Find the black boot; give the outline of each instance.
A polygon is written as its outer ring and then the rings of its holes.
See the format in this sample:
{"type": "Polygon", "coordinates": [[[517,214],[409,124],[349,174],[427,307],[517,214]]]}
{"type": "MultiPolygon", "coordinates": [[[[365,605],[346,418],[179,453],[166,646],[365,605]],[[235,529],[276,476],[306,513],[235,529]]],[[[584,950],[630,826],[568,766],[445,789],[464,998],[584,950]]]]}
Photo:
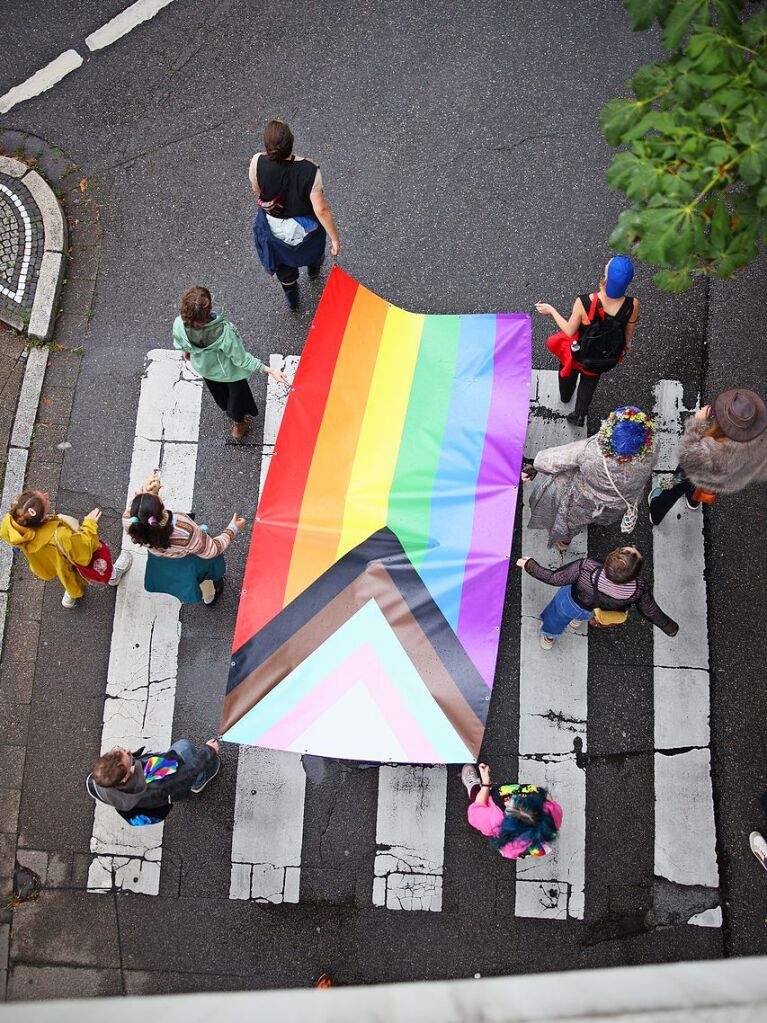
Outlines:
{"type": "Polygon", "coordinates": [[[291,310],[297,310],[299,306],[299,291],[298,282],[294,282],[293,284],[287,286],[283,285],[285,295],[288,305],[291,310]]]}

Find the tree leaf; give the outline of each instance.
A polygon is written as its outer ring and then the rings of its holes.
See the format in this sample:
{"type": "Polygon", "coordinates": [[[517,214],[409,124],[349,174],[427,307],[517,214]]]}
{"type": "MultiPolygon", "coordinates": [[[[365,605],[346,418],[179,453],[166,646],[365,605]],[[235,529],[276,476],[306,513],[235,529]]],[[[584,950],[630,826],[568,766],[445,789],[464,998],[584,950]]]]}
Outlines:
{"type": "Polygon", "coordinates": [[[668,85],[668,75],[664,66],[660,64],[648,64],[641,66],[628,84],[639,99],[648,99],[656,94],[668,85]]]}
{"type": "Polygon", "coordinates": [[[713,5],[717,12],[719,28],[731,34],[739,32],[740,24],[738,12],[743,6],[742,2],[733,2],[733,0],[713,0],[713,5]]]}
{"type": "Polygon", "coordinates": [[[651,27],[657,16],[655,0],[623,0],[624,7],[628,14],[630,19],[631,25],[633,31],[643,31],[651,27]]]}
{"type": "Polygon", "coordinates": [[[717,201],[711,221],[710,226],[710,238],[713,249],[716,253],[722,253],[726,247],[730,229],[731,215],[723,197],[720,196],[717,201]]]}
{"type": "Polygon", "coordinates": [[[680,44],[687,32],[693,19],[700,11],[701,6],[706,0],[677,0],[666,22],[663,37],[664,48],[669,51],[676,49],[680,44]]]}
{"type": "Polygon", "coordinates": [[[764,47],[767,37],[767,8],[762,7],[756,14],[745,22],[741,27],[741,37],[748,46],[755,49],[764,47]]]}
{"type": "Polygon", "coordinates": [[[642,105],[630,101],[619,99],[613,99],[606,104],[600,115],[600,126],[607,142],[612,146],[620,145],[623,141],[624,133],[630,130],[636,122],[638,112],[642,105]]]}
{"type": "Polygon", "coordinates": [[[761,162],[755,149],[754,148],[745,151],[739,162],[739,167],[741,176],[747,185],[754,185],[758,183],[762,176],[761,162]]]}
{"type": "Polygon", "coordinates": [[[688,268],[677,270],[663,270],[654,275],[654,281],[661,290],[673,293],[679,293],[689,288],[692,282],[692,277],[688,268]]]}

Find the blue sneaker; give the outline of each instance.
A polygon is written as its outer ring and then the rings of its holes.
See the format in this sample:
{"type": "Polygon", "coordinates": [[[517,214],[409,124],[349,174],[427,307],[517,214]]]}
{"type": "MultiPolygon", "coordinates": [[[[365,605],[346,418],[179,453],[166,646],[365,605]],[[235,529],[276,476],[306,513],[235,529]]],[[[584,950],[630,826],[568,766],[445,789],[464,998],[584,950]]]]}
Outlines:
{"type": "Polygon", "coordinates": [[[198,786],[193,785],[191,788],[191,792],[195,794],[201,793],[210,781],[211,781],[216,777],[220,770],[221,764],[221,759],[219,757],[214,771],[198,786]]]}

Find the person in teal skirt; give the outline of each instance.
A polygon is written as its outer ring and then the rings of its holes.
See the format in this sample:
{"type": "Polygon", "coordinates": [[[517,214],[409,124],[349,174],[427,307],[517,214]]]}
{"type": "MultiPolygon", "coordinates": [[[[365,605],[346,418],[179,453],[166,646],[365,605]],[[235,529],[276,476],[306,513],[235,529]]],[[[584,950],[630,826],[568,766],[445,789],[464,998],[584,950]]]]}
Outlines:
{"type": "Polygon", "coordinates": [[[187,514],[171,511],[165,507],[159,496],[161,481],[156,469],[142,488],[137,493],[123,515],[123,525],[134,544],[148,548],[144,585],[146,591],[167,593],[174,596],[183,603],[197,603],[201,601],[210,607],[214,604],[223,589],[225,572],[224,552],[233,540],[245,527],[245,519],[235,513],[230,522],[218,536],[212,537],[187,514]]]}

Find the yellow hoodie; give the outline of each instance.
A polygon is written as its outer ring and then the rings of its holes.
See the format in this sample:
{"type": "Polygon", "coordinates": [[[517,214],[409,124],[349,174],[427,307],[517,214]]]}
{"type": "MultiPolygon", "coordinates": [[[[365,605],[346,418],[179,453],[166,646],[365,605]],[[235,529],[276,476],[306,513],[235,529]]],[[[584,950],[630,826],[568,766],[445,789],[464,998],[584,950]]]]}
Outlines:
{"type": "Polygon", "coordinates": [[[44,580],[50,580],[57,577],[70,597],[77,599],[85,593],[86,582],[72,566],[70,560],[81,565],[88,565],[100,544],[98,533],[98,523],[91,519],[85,519],[76,533],[69,525],[55,516],[36,529],[18,524],[8,512],[0,524],[0,537],[24,554],[33,573],[44,580]]]}

